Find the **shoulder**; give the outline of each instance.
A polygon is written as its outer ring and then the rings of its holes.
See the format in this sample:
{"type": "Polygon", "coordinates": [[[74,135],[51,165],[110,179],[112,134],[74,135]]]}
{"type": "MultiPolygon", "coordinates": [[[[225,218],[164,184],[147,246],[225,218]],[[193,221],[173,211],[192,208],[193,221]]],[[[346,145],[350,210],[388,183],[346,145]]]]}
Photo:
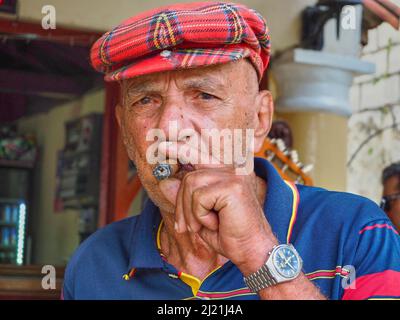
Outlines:
{"type": "Polygon", "coordinates": [[[129,238],[136,224],[138,216],[134,216],[110,224],[100,229],[95,232],[85,240],[82,243],[77,249],[73,255],[71,259],[70,263],[73,263],[77,260],[81,259],[85,256],[90,252],[95,252],[99,250],[103,251],[115,251],[117,246],[120,250],[128,249],[126,247],[129,243],[129,238]]]}
{"type": "Polygon", "coordinates": [[[387,225],[391,229],[391,221],[378,205],[369,199],[361,196],[345,192],[329,191],[325,189],[298,185],[299,197],[299,204],[296,219],[293,230],[293,238],[300,237],[304,238],[325,240],[329,244],[336,245],[348,243],[350,245],[355,245],[358,241],[363,229],[371,227],[375,225],[387,225]]]}
{"type": "Polygon", "coordinates": [[[110,268],[114,268],[118,265],[126,265],[129,258],[129,246],[131,234],[133,233],[139,216],[134,216],[110,224],[98,230],[81,243],[72,256],[66,268],[64,280],[64,297],[67,298],[70,293],[74,291],[74,284],[80,282],[80,279],[91,279],[98,270],[106,271],[110,268]]]}
{"type": "Polygon", "coordinates": [[[300,198],[299,207],[300,212],[299,217],[300,220],[303,213],[303,218],[307,219],[311,216],[316,215],[321,221],[334,222],[337,224],[343,222],[357,222],[357,224],[361,224],[376,220],[389,220],[385,213],[380,208],[376,203],[367,198],[355,194],[344,192],[331,191],[321,188],[298,185],[297,186],[300,198]]]}

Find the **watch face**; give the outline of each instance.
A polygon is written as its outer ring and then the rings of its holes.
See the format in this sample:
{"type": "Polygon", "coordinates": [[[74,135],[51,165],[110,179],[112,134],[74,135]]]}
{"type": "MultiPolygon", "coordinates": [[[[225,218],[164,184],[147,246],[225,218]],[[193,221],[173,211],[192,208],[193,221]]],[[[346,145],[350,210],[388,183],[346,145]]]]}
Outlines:
{"type": "Polygon", "coordinates": [[[273,257],[273,263],[276,269],[280,275],[286,278],[294,278],[299,274],[301,266],[300,265],[301,263],[299,257],[291,247],[286,245],[278,247],[274,253],[273,257]]]}

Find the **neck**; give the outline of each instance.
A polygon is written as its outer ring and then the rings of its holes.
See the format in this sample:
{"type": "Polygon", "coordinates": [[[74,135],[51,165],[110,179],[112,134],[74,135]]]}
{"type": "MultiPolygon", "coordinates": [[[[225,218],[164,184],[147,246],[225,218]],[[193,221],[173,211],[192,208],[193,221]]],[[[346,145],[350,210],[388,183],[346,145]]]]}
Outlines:
{"type": "MultiPolygon", "coordinates": [[[[163,222],[160,232],[161,251],[170,264],[171,264],[178,270],[193,275],[201,280],[213,270],[227,262],[229,260],[214,250],[196,234],[187,232],[180,234],[176,233],[174,228],[175,218],[173,213],[161,211],[160,209],[163,222]]],[[[266,182],[262,179],[258,177],[256,179],[256,187],[258,200],[261,206],[263,206],[267,187],[266,182]]]]}

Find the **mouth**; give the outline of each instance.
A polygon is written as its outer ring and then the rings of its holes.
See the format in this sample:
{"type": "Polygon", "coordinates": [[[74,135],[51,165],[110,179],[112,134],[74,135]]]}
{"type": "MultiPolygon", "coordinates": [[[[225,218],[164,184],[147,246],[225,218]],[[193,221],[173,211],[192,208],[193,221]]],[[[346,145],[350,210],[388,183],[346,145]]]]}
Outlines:
{"type": "Polygon", "coordinates": [[[178,161],[178,168],[177,172],[171,177],[181,180],[182,180],[186,174],[190,172],[195,170],[195,168],[192,164],[188,163],[189,164],[183,164],[178,161]]]}

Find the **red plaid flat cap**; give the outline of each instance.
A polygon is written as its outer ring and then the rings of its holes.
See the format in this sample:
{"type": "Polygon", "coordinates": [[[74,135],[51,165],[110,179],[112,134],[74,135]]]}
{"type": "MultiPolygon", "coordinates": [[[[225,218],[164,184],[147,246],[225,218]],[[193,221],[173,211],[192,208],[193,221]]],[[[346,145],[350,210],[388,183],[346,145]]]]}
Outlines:
{"type": "Polygon", "coordinates": [[[96,70],[105,73],[105,81],[117,81],[151,73],[212,65],[248,58],[255,68],[260,81],[269,62],[270,54],[270,34],[264,18],[256,11],[240,4],[219,2],[198,2],[172,5],[151,10],[132,17],[105,34],[94,43],[91,50],[91,63],[96,70]]]}

